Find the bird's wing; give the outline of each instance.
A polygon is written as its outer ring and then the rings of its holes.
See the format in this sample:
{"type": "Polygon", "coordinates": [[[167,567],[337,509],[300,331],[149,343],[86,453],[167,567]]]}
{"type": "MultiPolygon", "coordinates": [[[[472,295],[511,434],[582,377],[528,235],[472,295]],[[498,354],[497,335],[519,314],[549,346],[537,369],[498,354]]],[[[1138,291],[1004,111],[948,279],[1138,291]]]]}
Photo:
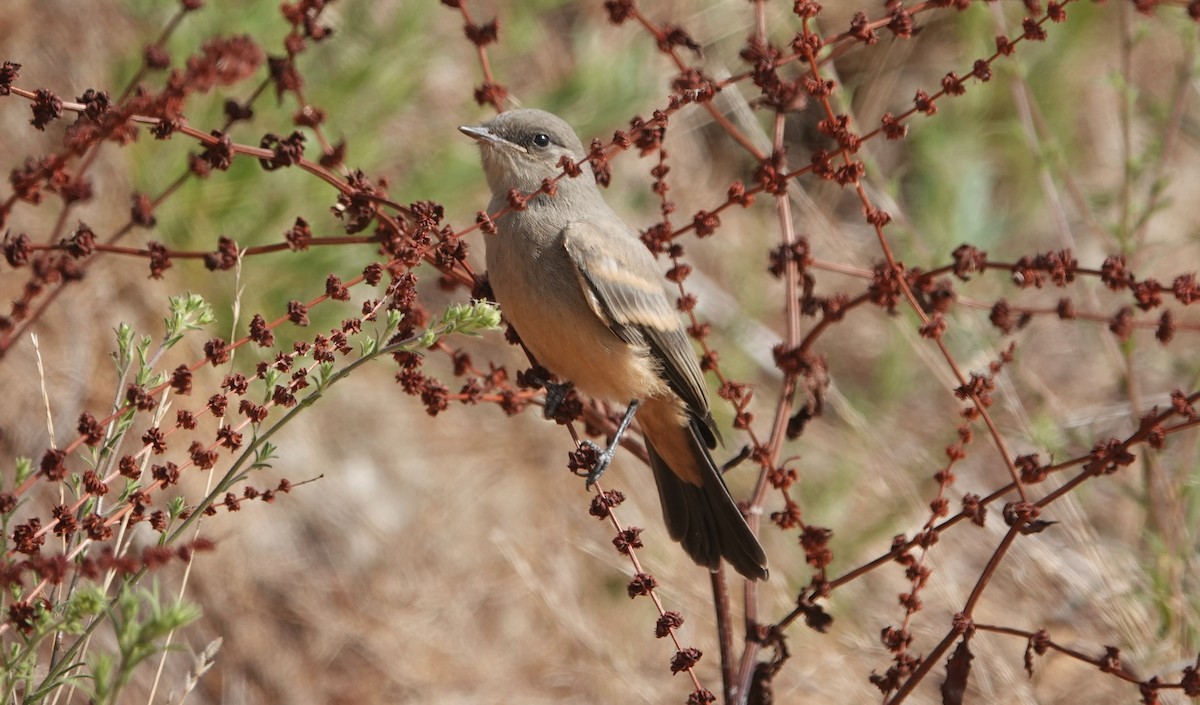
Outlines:
{"type": "MultiPolygon", "coordinates": [[[[563,231],[563,243],[574,265],[590,305],[615,334],[630,344],[645,345],[661,367],[663,375],[672,389],[715,436],[715,426],[711,419],[705,386],[692,345],[681,327],[679,316],[664,292],[661,278],[649,253],[637,238],[626,232],[617,234],[599,231],[602,226],[591,222],[578,221],[569,224],[563,231]]],[[[626,226],[618,221],[611,226],[625,230],[626,226]]],[[[708,438],[710,447],[715,445],[715,438],[708,438]]]]}

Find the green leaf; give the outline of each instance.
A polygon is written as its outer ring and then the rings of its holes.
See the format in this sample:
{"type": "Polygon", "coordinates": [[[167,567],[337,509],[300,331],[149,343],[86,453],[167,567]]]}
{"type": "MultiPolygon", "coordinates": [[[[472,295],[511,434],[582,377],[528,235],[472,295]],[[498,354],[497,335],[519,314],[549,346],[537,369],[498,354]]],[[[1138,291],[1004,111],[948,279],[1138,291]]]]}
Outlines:
{"type": "Polygon", "coordinates": [[[186,332],[201,329],[215,321],[215,315],[211,306],[207,304],[199,294],[188,294],[171,297],[169,301],[170,316],[165,319],[165,332],[163,346],[169,348],[180,340],[186,332]]]}
{"type": "Polygon", "coordinates": [[[84,623],[85,618],[97,615],[104,611],[106,600],[103,590],[97,585],[78,588],[71,596],[67,603],[64,613],[63,630],[73,634],[81,634],[84,629],[84,623]]]}
{"type": "Polygon", "coordinates": [[[27,457],[17,457],[15,461],[15,485],[19,485],[34,473],[34,466],[32,460],[27,457]]]}

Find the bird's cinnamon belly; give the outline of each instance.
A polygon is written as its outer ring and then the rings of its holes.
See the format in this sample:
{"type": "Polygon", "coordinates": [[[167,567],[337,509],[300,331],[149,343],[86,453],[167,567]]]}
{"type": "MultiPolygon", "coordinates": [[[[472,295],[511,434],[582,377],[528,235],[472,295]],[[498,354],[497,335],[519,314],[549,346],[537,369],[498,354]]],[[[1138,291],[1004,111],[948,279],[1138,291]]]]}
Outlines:
{"type": "MultiPolygon", "coordinates": [[[[538,362],[564,381],[569,381],[587,395],[621,404],[662,394],[668,391],[646,350],[627,343],[614,333],[589,305],[579,279],[553,281],[533,273],[550,271],[571,272],[571,267],[556,268],[534,267],[527,262],[517,267],[494,267],[494,261],[514,254],[500,242],[489,242],[488,257],[492,288],[504,314],[538,362]],[[525,281],[512,281],[508,278],[495,276],[498,272],[516,273],[525,281]]],[[[507,235],[501,234],[495,238],[502,239],[507,235]]]]}

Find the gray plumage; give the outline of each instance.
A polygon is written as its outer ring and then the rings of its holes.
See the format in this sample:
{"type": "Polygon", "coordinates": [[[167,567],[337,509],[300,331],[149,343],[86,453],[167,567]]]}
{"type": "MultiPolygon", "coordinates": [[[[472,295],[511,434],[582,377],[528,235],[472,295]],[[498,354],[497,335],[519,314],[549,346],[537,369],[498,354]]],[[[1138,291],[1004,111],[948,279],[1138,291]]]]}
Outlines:
{"type": "MultiPolygon", "coordinates": [[[[710,412],[707,391],[694,351],[670,298],[665,293],[660,269],[637,236],[606,204],[588,168],[577,177],[560,179],[555,196],[542,194],[530,199],[525,210],[509,212],[496,220],[497,234],[485,239],[488,276],[502,311],[539,363],[590,396],[621,403],[642,400],[637,416],[644,435],[668,531],[697,563],[716,570],[722,557],[749,579],[767,579],[766,556],[733,500],[710,453],[719,437],[710,412]]],[[[529,194],[562,171],[558,161],[565,155],[576,162],[586,156],[582,144],[568,124],[552,114],[534,109],[505,112],[480,126],[459,128],[479,143],[484,169],[493,197],[488,210],[494,213],[507,206],[510,189],[529,194]]]]}

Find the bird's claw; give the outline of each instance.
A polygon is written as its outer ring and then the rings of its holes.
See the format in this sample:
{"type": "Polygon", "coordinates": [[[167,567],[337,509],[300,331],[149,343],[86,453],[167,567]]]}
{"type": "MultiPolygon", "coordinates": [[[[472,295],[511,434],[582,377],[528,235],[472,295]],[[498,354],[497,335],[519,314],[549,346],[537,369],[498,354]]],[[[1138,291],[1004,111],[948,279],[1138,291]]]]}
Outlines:
{"type": "Polygon", "coordinates": [[[589,490],[596,483],[606,470],[613,458],[615,453],[615,447],[602,448],[596,444],[588,440],[583,440],[581,444],[596,453],[596,461],[586,476],[586,486],[589,490]]]}
{"type": "Polygon", "coordinates": [[[546,391],[544,406],[543,411],[544,418],[549,419],[554,419],[558,409],[566,398],[571,388],[570,383],[560,383],[544,382],[543,385],[546,391]]]}
{"type": "Polygon", "coordinates": [[[625,432],[641,404],[641,400],[634,400],[627,408],[607,448],[603,448],[589,440],[580,440],[576,452],[572,454],[571,467],[576,474],[583,475],[584,468],[590,466],[586,474],[586,485],[589,491],[605,471],[611,462],[625,432]],[[594,456],[594,459],[587,456],[594,456]]]}

